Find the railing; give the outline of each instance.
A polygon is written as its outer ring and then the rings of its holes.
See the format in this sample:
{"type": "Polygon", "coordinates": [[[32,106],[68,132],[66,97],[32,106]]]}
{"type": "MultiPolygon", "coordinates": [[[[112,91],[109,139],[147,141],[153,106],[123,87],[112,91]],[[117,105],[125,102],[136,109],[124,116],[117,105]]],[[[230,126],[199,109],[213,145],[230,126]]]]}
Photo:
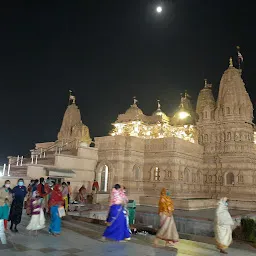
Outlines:
{"type": "MultiPolygon", "coordinates": [[[[56,154],[60,154],[62,150],[69,146],[73,144],[73,148],[77,149],[79,144],[79,140],[77,139],[75,139],[70,141],[64,142],[66,141],[60,141],[62,142],[56,141],[55,143],[44,150],[42,148],[34,150],[31,150],[30,156],[31,160],[31,162],[29,163],[37,165],[38,163],[38,159],[45,158],[46,158],[46,153],[49,152],[53,152],[56,154]]],[[[7,176],[10,176],[10,169],[11,165],[15,164],[17,166],[23,166],[24,159],[28,159],[23,156],[19,156],[19,155],[15,158],[13,158],[9,159],[9,161],[8,165],[4,164],[2,173],[2,175],[0,171],[0,176],[4,176],[7,171],[7,176]]],[[[93,141],[92,144],[95,144],[93,141]]]]}

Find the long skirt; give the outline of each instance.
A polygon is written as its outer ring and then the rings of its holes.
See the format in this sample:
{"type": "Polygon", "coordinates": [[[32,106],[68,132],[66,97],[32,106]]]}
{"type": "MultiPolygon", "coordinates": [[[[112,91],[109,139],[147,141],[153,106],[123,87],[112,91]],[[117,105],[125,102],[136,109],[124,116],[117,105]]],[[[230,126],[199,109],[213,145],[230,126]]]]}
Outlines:
{"type": "Polygon", "coordinates": [[[156,236],[158,238],[167,242],[171,242],[175,243],[178,242],[179,238],[179,237],[174,220],[173,216],[169,216],[162,214],[160,214],[160,228],[157,233],[156,236]]]}
{"type": "Polygon", "coordinates": [[[128,229],[127,222],[126,218],[123,211],[123,206],[121,205],[113,205],[110,207],[109,214],[107,220],[108,227],[106,229],[103,235],[103,237],[113,240],[117,241],[121,241],[130,238],[130,234],[128,229]]]}
{"type": "Polygon", "coordinates": [[[45,228],[45,218],[44,214],[43,209],[40,209],[40,214],[32,214],[32,216],[30,220],[29,225],[25,228],[28,230],[35,231],[40,230],[44,228],[45,228]]]}
{"type": "Polygon", "coordinates": [[[57,206],[51,206],[50,210],[51,218],[49,230],[50,233],[56,234],[60,234],[61,230],[61,217],[60,219],[58,210],[59,206],[55,205],[57,206]]]}
{"type": "Polygon", "coordinates": [[[7,243],[6,238],[4,224],[4,220],[2,219],[0,219],[0,240],[2,244],[6,244],[7,243]]]}
{"type": "Polygon", "coordinates": [[[215,225],[215,238],[218,250],[219,249],[223,249],[221,250],[228,248],[232,242],[232,227],[228,225],[215,225]]]}
{"type": "Polygon", "coordinates": [[[21,221],[22,214],[23,208],[23,202],[24,202],[23,200],[15,199],[14,199],[11,205],[10,213],[9,218],[9,222],[10,220],[13,224],[18,225],[21,221]]]}

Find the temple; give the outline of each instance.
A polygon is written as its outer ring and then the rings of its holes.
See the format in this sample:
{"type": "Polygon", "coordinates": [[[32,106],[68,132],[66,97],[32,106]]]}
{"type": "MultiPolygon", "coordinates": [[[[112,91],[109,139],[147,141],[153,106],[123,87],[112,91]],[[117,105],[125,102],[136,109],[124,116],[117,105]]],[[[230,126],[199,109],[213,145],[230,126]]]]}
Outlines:
{"type": "Polygon", "coordinates": [[[64,115],[61,127],[55,142],[37,143],[29,157],[9,157],[9,163],[3,171],[3,176],[8,176],[15,179],[21,176],[28,180],[42,176],[49,176],[58,180],[70,180],[77,190],[84,183],[90,192],[91,182],[95,179],[99,181],[100,189],[94,199],[96,203],[106,204],[109,196],[108,192],[115,183],[123,184],[128,189],[129,197],[136,200],[139,205],[156,206],[161,188],[166,187],[170,190],[175,201],[176,208],[187,210],[211,208],[215,207],[216,199],[227,195],[230,199],[230,207],[234,209],[256,210],[256,159],[255,130],[253,120],[253,107],[241,76],[241,72],[233,66],[231,58],[229,66],[222,76],[220,82],[217,100],[213,97],[212,86],[205,80],[204,86],[199,93],[195,110],[187,92],[181,95],[181,102],[173,116],[169,116],[163,112],[159,100],[155,111],[149,116],[145,115],[138,105],[138,101],[134,96],[133,103],[124,114],[119,114],[108,136],[94,138],[94,144],[91,140],[88,127],[82,123],[80,111],[73,95],[64,115]]]}

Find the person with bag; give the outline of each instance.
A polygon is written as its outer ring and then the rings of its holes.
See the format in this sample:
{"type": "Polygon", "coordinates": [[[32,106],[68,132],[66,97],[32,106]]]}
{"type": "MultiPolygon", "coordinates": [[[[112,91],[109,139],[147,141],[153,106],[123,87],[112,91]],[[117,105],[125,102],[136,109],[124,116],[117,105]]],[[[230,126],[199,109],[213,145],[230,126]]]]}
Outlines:
{"type": "Polygon", "coordinates": [[[30,201],[31,205],[30,206],[31,212],[32,218],[31,216],[30,222],[26,229],[30,231],[35,231],[35,235],[37,235],[38,230],[45,228],[45,218],[42,203],[42,201],[37,191],[34,191],[32,195],[32,199],[30,201]]]}
{"type": "Polygon", "coordinates": [[[110,203],[110,207],[108,216],[106,221],[107,227],[103,235],[103,240],[107,239],[106,238],[117,241],[130,240],[130,233],[128,229],[127,224],[126,218],[124,212],[124,206],[128,201],[127,197],[125,195],[121,189],[121,186],[117,183],[112,190],[111,194],[110,203]]]}
{"type": "Polygon", "coordinates": [[[61,187],[58,183],[57,185],[55,185],[52,192],[51,193],[49,201],[49,205],[51,218],[50,222],[49,233],[55,236],[56,236],[60,235],[61,231],[61,217],[63,217],[63,210],[65,214],[65,211],[63,205],[64,205],[63,196],[62,197],[61,187]]]}

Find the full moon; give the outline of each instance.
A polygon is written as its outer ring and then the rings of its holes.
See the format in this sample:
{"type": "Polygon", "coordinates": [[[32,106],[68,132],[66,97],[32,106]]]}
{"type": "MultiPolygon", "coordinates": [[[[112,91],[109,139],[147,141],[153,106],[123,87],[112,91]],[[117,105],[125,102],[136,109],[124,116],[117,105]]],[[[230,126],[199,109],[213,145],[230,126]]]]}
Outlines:
{"type": "Polygon", "coordinates": [[[157,13],[161,13],[162,11],[162,7],[160,6],[159,5],[156,9],[157,13]]]}

